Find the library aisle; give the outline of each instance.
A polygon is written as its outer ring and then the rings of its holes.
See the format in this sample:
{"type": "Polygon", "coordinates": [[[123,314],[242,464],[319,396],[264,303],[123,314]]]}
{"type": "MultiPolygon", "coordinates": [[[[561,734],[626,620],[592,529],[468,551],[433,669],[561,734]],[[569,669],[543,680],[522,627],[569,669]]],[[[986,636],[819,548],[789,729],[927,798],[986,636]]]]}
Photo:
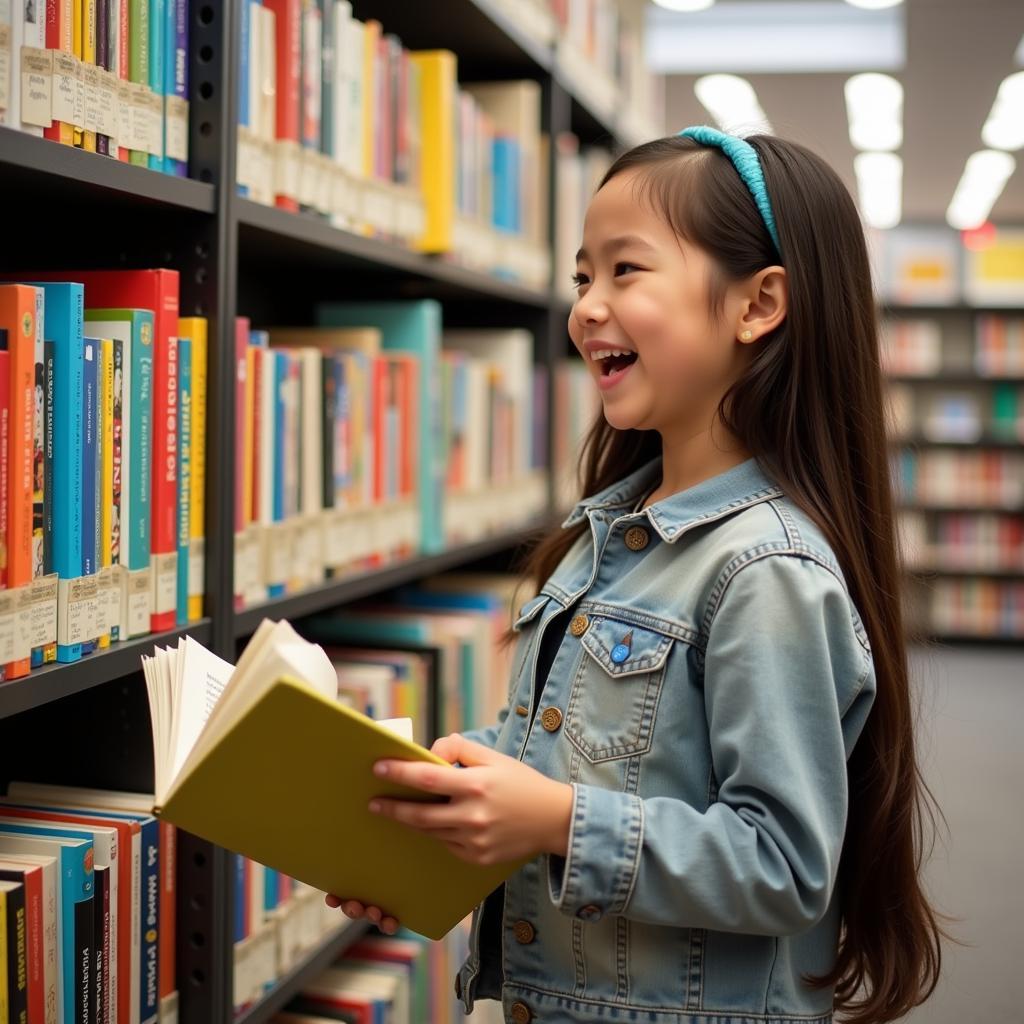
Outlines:
{"type": "Polygon", "coordinates": [[[974,646],[956,648],[919,646],[911,650],[911,667],[918,702],[923,773],[948,823],[948,833],[942,827],[926,875],[928,888],[942,911],[961,919],[951,927],[964,946],[945,946],[943,975],[934,998],[905,1018],[914,1024],[960,1024],[967,1021],[1010,1021],[1018,1018],[1024,995],[1024,978],[1019,970],[1020,922],[1024,916],[1024,890],[1020,883],[1020,852],[1024,847],[1024,817],[1021,813],[1021,788],[1024,783],[1024,754],[1019,731],[1024,717],[1024,674],[1019,652],[974,646]]]}

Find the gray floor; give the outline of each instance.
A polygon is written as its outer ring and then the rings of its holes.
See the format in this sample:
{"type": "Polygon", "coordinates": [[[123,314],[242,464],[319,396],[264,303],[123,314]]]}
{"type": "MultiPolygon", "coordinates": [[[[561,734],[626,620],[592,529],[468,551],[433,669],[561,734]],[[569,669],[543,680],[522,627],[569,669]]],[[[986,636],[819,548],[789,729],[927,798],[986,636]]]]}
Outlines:
{"type": "Polygon", "coordinates": [[[959,647],[940,649],[915,649],[912,653],[912,676],[920,696],[919,748],[925,776],[947,820],[948,834],[941,835],[926,874],[927,889],[938,908],[961,919],[953,927],[958,938],[969,945],[945,947],[942,978],[934,997],[904,1020],[919,1024],[1019,1024],[1024,1021],[1024,697],[1024,650],[959,647]]]}

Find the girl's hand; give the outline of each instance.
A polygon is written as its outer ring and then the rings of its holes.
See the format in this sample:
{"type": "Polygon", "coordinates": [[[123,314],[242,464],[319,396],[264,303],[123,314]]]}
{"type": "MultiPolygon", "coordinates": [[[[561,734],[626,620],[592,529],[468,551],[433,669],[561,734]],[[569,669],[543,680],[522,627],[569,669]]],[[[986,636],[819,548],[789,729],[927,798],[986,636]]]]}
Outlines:
{"type": "Polygon", "coordinates": [[[340,908],[349,918],[356,919],[367,918],[386,934],[393,935],[398,931],[400,926],[398,920],[391,916],[385,916],[381,909],[375,906],[363,904],[355,900],[345,900],[333,894],[326,894],[325,903],[332,908],[340,908]]]}
{"type": "Polygon", "coordinates": [[[426,803],[382,797],[371,800],[370,810],[440,839],[459,859],[482,866],[534,857],[542,853],[567,854],[573,797],[572,786],[553,780],[515,759],[453,734],[435,741],[431,751],[451,763],[460,762],[465,768],[453,771],[442,766],[399,760],[377,761],[374,774],[427,793],[449,797],[448,803],[426,803]]]}

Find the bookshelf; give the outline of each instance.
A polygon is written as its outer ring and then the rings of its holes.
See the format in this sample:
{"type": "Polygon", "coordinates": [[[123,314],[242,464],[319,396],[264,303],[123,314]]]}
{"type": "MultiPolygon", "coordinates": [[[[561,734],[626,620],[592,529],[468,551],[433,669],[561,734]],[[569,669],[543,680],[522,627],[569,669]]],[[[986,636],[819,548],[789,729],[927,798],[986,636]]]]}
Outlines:
{"type": "Polygon", "coordinates": [[[984,321],[1019,321],[1024,312],[1012,306],[974,306],[958,302],[947,305],[888,304],[882,309],[883,323],[910,346],[889,351],[891,371],[887,373],[893,420],[892,442],[898,511],[904,541],[908,618],[915,635],[944,643],[980,643],[1018,646],[1024,643],[1024,440],[1024,377],[1015,362],[993,372],[983,349],[984,321]]]}
{"type": "MultiPolygon", "coordinates": [[[[189,20],[189,178],[178,178],[0,127],[0,189],[19,201],[6,222],[9,242],[0,258],[0,270],[172,267],[180,272],[180,314],[209,319],[204,618],[185,628],[124,642],[72,664],[52,664],[0,685],[0,790],[15,777],[143,792],[152,787],[152,757],[147,703],[139,656],[188,634],[230,661],[264,615],[294,617],[343,604],[462,564],[504,566],[519,547],[555,520],[550,466],[547,516],[429,556],[393,563],[366,575],[336,579],[258,607],[236,612],[233,600],[234,540],[234,477],[234,317],[248,314],[257,322],[311,323],[313,303],[327,299],[432,297],[442,302],[445,326],[526,327],[536,338],[534,359],[551,369],[564,352],[566,304],[551,284],[537,289],[333,227],[325,219],[260,205],[236,194],[239,41],[237,4],[191,0],[189,20]]],[[[640,134],[618,111],[601,111],[581,79],[570,76],[557,59],[554,40],[525,27],[513,5],[492,0],[446,0],[444,18],[433,5],[386,0],[354,0],[353,16],[377,18],[409,48],[450,48],[458,56],[460,81],[528,77],[541,83],[543,134],[572,131],[586,144],[622,146],[640,134]]],[[[182,832],[178,837],[176,929],[178,1019],[193,1024],[263,1024],[309,979],[366,929],[340,926],[294,966],[265,997],[236,1018],[233,1012],[232,869],[228,852],[182,832]]],[[[550,212],[554,190],[554,147],[549,147],[543,166],[550,212]]],[[[549,216],[548,248],[553,248],[554,216],[549,216]]],[[[549,388],[549,433],[554,390],[549,388]]]]}

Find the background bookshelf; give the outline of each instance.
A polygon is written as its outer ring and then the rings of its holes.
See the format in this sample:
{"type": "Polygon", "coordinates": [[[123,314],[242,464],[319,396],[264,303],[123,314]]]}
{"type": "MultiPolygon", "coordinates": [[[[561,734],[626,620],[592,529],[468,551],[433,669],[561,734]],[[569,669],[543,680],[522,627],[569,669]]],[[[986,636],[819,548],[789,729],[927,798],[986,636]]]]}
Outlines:
{"type": "MultiPolygon", "coordinates": [[[[234,481],[235,317],[248,315],[255,326],[284,323],[313,325],[317,303],[350,299],[435,299],[441,303],[445,328],[525,328],[534,338],[534,362],[555,375],[564,356],[566,290],[549,273],[531,283],[489,273],[377,237],[333,226],[325,216],[277,209],[237,194],[241,5],[191,0],[188,5],[188,176],[181,177],[58,143],[0,125],[0,187],[19,202],[6,213],[9,243],[0,259],[0,271],[171,267],[180,273],[180,316],[204,316],[209,324],[204,596],[203,618],[179,629],[113,645],[74,664],[52,664],[0,685],[0,792],[15,778],[146,792],[153,784],[149,716],[139,659],[153,647],[189,635],[230,661],[264,615],[295,617],[325,611],[460,566],[504,570],[529,538],[552,523],[557,510],[555,470],[547,470],[548,502],[541,514],[431,555],[415,556],[240,610],[234,603],[234,481]]],[[[457,58],[459,83],[524,79],[539,83],[541,135],[611,151],[660,133],[657,98],[649,93],[638,66],[640,3],[596,0],[586,5],[498,0],[448,0],[443,18],[432,5],[354,0],[353,17],[376,19],[408,49],[446,48],[457,58]],[[617,66],[636,84],[629,104],[608,104],[608,81],[617,66]],[[579,30],[580,10],[601,20],[604,45],[579,30]],[[615,52],[606,44],[620,21],[629,52],[615,52]]],[[[180,1021],[223,1024],[234,1019],[236,950],[232,941],[234,870],[230,853],[186,834],[179,835],[176,868],[176,974],[180,1021]]],[[[339,922],[243,1011],[246,1024],[266,1022],[302,985],[366,930],[339,922]]],[[[539,155],[544,211],[543,258],[554,263],[557,146],[548,144],[539,155]]],[[[558,390],[551,386],[544,413],[549,436],[570,422],[555,419],[558,390]]],[[[569,461],[568,440],[561,436],[554,457],[569,461]]]]}

